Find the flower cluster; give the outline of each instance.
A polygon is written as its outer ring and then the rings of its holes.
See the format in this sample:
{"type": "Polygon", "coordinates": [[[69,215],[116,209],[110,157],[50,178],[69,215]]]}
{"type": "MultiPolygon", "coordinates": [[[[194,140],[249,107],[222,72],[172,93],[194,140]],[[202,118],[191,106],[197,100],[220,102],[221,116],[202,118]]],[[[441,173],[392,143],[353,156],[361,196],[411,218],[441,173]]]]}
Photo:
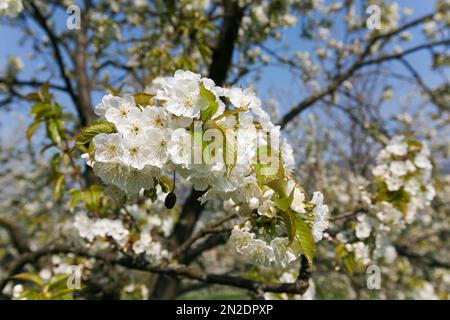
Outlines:
{"type": "Polygon", "coordinates": [[[345,251],[340,252],[344,256],[351,254],[359,264],[366,265],[373,259],[381,259],[388,263],[393,263],[397,256],[397,251],[392,243],[404,228],[416,220],[418,211],[428,206],[435,195],[435,190],[431,183],[431,177],[432,165],[430,159],[430,153],[427,146],[420,142],[403,136],[394,136],[380,153],[377,158],[377,165],[373,168],[372,172],[375,177],[373,199],[368,201],[367,213],[358,214],[354,227],[354,234],[339,233],[336,240],[345,245],[345,251]]]}
{"type": "MultiPolygon", "coordinates": [[[[312,259],[314,242],[321,240],[323,231],[328,227],[328,208],[323,203],[323,197],[320,192],[315,192],[311,201],[307,201],[304,193],[292,174],[294,162],[292,149],[285,139],[280,139],[280,128],[272,123],[269,116],[261,107],[261,102],[252,91],[238,88],[223,88],[216,86],[212,80],[188,71],[178,70],[173,77],[157,78],[146,94],[126,95],[122,97],[106,95],[94,111],[114,128],[106,132],[100,132],[93,137],[89,155],[85,155],[95,172],[105,183],[114,185],[129,194],[135,194],[143,190],[153,190],[163,176],[175,171],[196,189],[204,192],[201,201],[222,200],[227,211],[233,211],[241,217],[241,223],[233,229],[231,239],[240,253],[247,253],[259,263],[275,263],[283,266],[296,259],[303,253],[312,259]]],[[[136,246],[139,251],[147,251],[140,247],[151,239],[143,238],[136,246]]]]}
{"type": "Polygon", "coordinates": [[[22,0],[0,0],[0,16],[8,16],[14,18],[18,16],[23,9],[23,5],[22,0]]]}
{"type": "MultiPolygon", "coordinates": [[[[74,227],[78,232],[79,236],[91,242],[95,240],[104,240],[111,239],[121,248],[126,250],[131,238],[130,232],[123,224],[121,220],[114,220],[105,218],[99,219],[90,219],[83,212],[76,215],[74,222],[74,227]]],[[[140,233],[139,237],[131,246],[132,251],[136,254],[145,254],[146,259],[151,262],[157,262],[170,256],[167,250],[163,248],[161,242],[152,239],[151,230],[147,228],[147,229],[140,233]]]]}
{"type": "Polygon", "coordinates": [[[80,237],[87,239],[88,241],[92,241],[96,238],[103,238],[110,237],[120,245],[123,246],[128,241],[129,235],[129,231],[124,227],[123,223],[119,220],[113,220],[105,218],[101,219],[94,220],[89,218],[85,213],[78,213],[75,218],[74,225],[75,229],[77,229],[80,237]]]}
{"type": "MultiPolygon", "coordinates": [[[[278,266],[284,268],[297,259],[302,252],[298,243],[291,243],[288,237],[284,236],[276,236],[276,233],[267,233],[262,230],[255,231],[254,225],[248,221],[245,223],[234,227],[230,239],[231,243],[235,246],[238,252],[251,258],[258,263],[267,265],[273,263],[278,266]]],[[[312,235],[316,243],[321,240],[324,232],[328,227],[328,207],[323,204],[323,195],[319,192],[315,192],[310,202],[313,206],[312,214],[313,218],[312,229],[312,235]]],[[[274,218],[281,213],[279,209],[272,200],[267,200],[275,193],[269,189],[264,196],[266,197],[262,205],[257,208],[257,219],[274,218]]],[[[305,212],[304,204],[305,202],[304,196],[299,189],[293,189],[293,200],[290,208],[296,212],[305,212]]],[[[242,205],[233,205],[233,210],[241,215],[248,210],[242,205]]],[[[252,198],[249,205],[251,209],[252,202],[259,203],[260,199],[252,198]]]]}
{"type": "Polygon", "coordinates": [[[83,212],[76,214],[73,225],[80,237],[85,239],[91,243],[106,241],[112,241],[116,247],[125,252],[132,252],[138,255],[143,254],[147,261],[153,263],[169,257],[169,252],[163,247],[162,238],[167,237],[172,233],[178,214],[177,210],[167,210],[164,206],[164,200],[167,194],[158,186],[156,189],[155,200],[147,199],[142,204],[130,204],[121,209],[120,212],[122,217],[127,216],[137,228],[131,228],[120,219],[94,218],[90,218],[83,212]]]}
{"type": "Polygon", "coordinates": [[[390,200],[383,198],[397,196],[398,200],[394,198],[396,206],[406,215],[406,219],[408,223],[412,222],[418,210],[425,208],[435,196],[435,190],[431,183],[431,177],[432,165],[430,159],[430,153],[427,146],[415,140],[407,139],[403,136],[395,136],[383,150],[379,154],[377,158],[378,164],[372,171],[374,175],[379,181],[379,189],[378,191],[380,200],[390,200]],[[407,205],[407,207],[402,206],[407,205]]]}

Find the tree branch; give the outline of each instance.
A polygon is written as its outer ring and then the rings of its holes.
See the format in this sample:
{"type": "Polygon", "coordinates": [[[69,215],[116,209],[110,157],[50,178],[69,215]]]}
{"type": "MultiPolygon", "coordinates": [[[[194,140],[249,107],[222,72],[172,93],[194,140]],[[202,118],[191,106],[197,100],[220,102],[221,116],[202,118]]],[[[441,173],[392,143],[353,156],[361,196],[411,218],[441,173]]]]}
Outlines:
{"type": "Polygon", "coordinates": [[[4,218],[0,217],[0,227],[1,227],[5,228],[8,232],[10,236],[12,243],[19,253],[23,253],[31,251],[30,250],[29,244],[27,238],[25,234],[19,226],[8,220],[4,218]]]}
{"type": "MultiPolygon", "coordinates": [[[[237,217],[238,215],[234,214],[225,217],[212,224],[206,226],[190,237],[176,249],[175,249],[173,253],[173,257],[176,258],[181,256],[182,257],[185,252],[197,241],[205,236],[209,234],[221,233],[229,230],[229,228],[218,228],[225,223],[237,217]]],[[[180,260],[184,261],[183,258],[180,260]]]]}
{"type": "Polygon", "coordinates": [[[77,104],[77,97],[74,90],[71,82],[69,78],[65,69],[63,58],[58,44],[58,40],[53,32],[50,28],[48,24],[46,19],[40,11],[38,7],[32,1],[28,1],[29,5],[31,8],[31,15],[35,18],[36,22],[40,25],[48,37],[52,46],[55,56],[57,64],[60,74],[64,81],[71,97],[74,103],[77,104]]]}
{"type": "Polygon", "coordinates": [[[48,83],[43,81],[31,80],[28,81],[24,80],[12,79],[12,80],[1,78],[0,79],[0,83],[2,83],[8,85],[12,85],[36,87],[41,87],[45,84],[48,84],[49,88],[50,88],[61,91],[68,92],[68,89],[64,86],[57,85],[52,83],[48,83]]]}
{"type": "Polygon", "coordinates": [[[26,3],[29,7],[29,11],[31,15],[35,20],[42,28],[49,39],[54,53],[58,69],[61,76],[64,82],[71,99],[75,106],[79,115],[81,124],[84,126],[89,122],[92,116],[82,105],[69,77],[66,70],[64,60],[60,48],[58,44],[58,39],[48,24],[46,19],[37,6],[31,1],[27,1],[26,3]]]}
{"type": "Polygon", "coordinates": [[[228,0],[224,2],[224,18],[215,48],[213,49],[212,60],[209,70],[209,76],[216,84],[220,86],[224,84],[226,80],[228,72],[230,68],[233,56],[234,49],[245,8],[241,8],[238,1],[228,0]]]}
{"type": "Polygon", "coordinates": [[[205,273],[183,265],[169,265],[165,264],[157,265],[152,265],[145,261],[131,256],[119,257],[113,254],[97,253],[91,253],[84,249],[71,247],[64,245],[50,245],[29,253],[24,254],[12,264],[7,277],[0,282],[0,293],[8,282],[17,273],[27,264],[32,263],[45,256],[55,254],[67,254],[71,253],[81,257],[98,259],[112,265],[118,265],[130,269],[165,275],[175,278],[180,277],[199,281],[203,283],[225,285],[249,290],[255,292],[268,292],[283,293],[302,294],[308,289],[308,274],[309,266],[302,257],[302,267],[298,278],[295,283],[280,283],[276,284],[270,283],[265,283],[241,277],[224,274],[205,273]]]}

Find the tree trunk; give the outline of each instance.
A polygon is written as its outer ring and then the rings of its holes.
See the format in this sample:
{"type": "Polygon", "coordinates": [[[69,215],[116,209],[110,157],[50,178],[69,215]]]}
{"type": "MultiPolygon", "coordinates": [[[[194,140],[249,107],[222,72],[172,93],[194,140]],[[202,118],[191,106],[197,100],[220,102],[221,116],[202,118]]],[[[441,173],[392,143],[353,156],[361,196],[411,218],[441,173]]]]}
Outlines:
{"type": "Polygon", "coordinates": [[[95,119],[95,115],[93,111],[91,99],[91,87],[90,82],[88,76],[86,60],[86,48],[87,40],[84,28],[77,31],[76,38],[76,51],[74,57],[74,61],[76,73],[75,77],[76,77],[78,100],[78,112],[80,116],[80,121],[82,126],[85,126],[91,122],[95,119]]]}
{"type": "MultiPolygon", "coordinates": [[[[212,62],[209,69],[209,76],[219,87],[225,83],[232,61],[234,49],[243,15],[245,8],[240,8],[237,1],[224,1],[224,17],[218,39],[212,54],[212,62]]],[[[173,244],[175,248],[184,242],[191,234],[203,209],[198,199],[203,193],[198,191],[192,190],[183,207],[179,221],[175,227],[173,244]]],[[[152,299],[175,299],[179,286],[178,280],[167,276],[160,276],[152,293],[152,299]]],[[[180,263],[184,263],[185,257],[180,257],[180,263]]]]}

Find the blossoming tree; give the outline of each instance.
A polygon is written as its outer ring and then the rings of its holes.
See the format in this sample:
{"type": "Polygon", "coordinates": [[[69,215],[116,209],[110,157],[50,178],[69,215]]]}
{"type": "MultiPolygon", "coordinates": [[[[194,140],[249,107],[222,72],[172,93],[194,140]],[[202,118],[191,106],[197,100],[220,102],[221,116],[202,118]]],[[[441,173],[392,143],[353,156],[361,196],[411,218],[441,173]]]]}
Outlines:
{"type": "Polygon", "coordinates": [[[273,299],[308,298],[449,298],[448,205],[449,180],[444,167],[448,151],[448,72],[449,1],[436,1],[431,12],[416,14],[392,1],[376,1],[381,14],[378,28],[370,28],[365,9],[369,3],[288,0],[272,1],[138,1],[42,1],[0,0],[1,22],[20,32],[37,66],[35,75],[26,74],[28,66],[18,57],[11,55],[0,77],[0,103],[7,115],[15,105],[30,111],[29,122],[22,130],[29,143],[5,143],[0,150],[6,169],[1,178],[4,186],[18,186],[2,195],[0,217],[4,247],[0,252],[0,292],[4,298],[46,299],[77,298],[156,298],[196,297],[214,288],[247,297],[273,299]],[[275,66],[290,71],[295,79],[296,92],[260,92],[260,79],[275,66]],[[407,91],[411,98],[389,120],[382,106],[407,91]],[[410,62],[410,56],[431,52],[431,69],[424,71],[410,62]],[[295,51],[283,37],[293,29],[308,50],[295,51]],[[431,74],[444,76],[435,85],[430,85],[431,74]],[[413,39],[411,32],[420,33],[420,40],[413,39]]]}

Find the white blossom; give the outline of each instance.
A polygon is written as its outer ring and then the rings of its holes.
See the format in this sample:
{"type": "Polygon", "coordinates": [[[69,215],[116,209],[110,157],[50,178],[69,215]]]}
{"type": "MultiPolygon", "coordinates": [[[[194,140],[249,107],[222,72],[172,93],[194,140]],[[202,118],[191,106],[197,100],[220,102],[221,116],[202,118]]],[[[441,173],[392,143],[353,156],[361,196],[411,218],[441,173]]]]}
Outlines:
{"type": "Polygon", "coordinates": [[[202,96],[201,97],[199,84],[201,79],[200,75],[195,74],[189,71],[176,70],[174,77],[166,79],[166,81],[163,86],[164,90],[158,90],[156,98],[165,102],[165,106],[167,110],[177,116],[183,116],[191,118],[199,116],[201,110],[208,106],[208,100],[202,96]]]}
{"type": "Polygon", "coordinates": [[[17,17],[24,8],[23,5],[22,0],[1,0],[0,3],[0,16],[5,16],[5,15],[10,17],[13,18],[17,17]]]}
{"type": "Polygon", "coordinates": [[[358,223],[356,224],[355,231],[356,237],[361,240],[363,240],[369,237],[371,232],[372,228],[370,221],[367,215],[365,214],[363,215],[358,216],[358,223]]]}
{"type": "Polygon", "coordinates": [[[328,228],[329,222],[328,220],[329,214],[328,206],[323,204],[323,197],[322,193],[318,192],[314,192],[313,197],[311,201],[315,206],[313,210],[314,220],[312,229],[312,233],[315,241],[317,242],[321,240],[323,236],[323,232],[328,228]]]}
{"type": "Polygon", "coordinates": [[[244,254],[243,250],[249,246],[252,241],[254,237],[254,234],[243,230],[237,226],[235,226],[232,230],[230,238],[230,242],[236,249],[239,253],[244,254]]]}
{"type": "Polygon", "coordinates": [[[120,125],[123,121],[131,119],[132,117],[137,118],[141,118],[140,111],[135,104],[134,97],[126,93],[123,98],[117,97],[110,97],[106,99],[102,99],[102,104],[96,107],[98,113],[101,113],[105,108],[105,103],[107,106],[105,113],[105,118],[110,122],[116,125],[120,125]]]}
{"type": "Polygon", "coordinates": [[[192,138],[190,134],[183,128],[178,128],[172,132],[169,142],[168,140],[167,150],[173,163],[182,165],[186,166],[190,163],[191,159],[191,150],[192,144],[191,140],[192,138]]]}
{"type": "Polygon", "coordinates": [[[270,246],[272,247],[274,255],[274,261],[278,264],[282,266],[284,268],[290,263],[294,261],[298,258],[298,254],[296,255],[293,251],[288,244],[289,243],[289,239],[284,237],[277,237],[271,241],[270,246]]]}
{"type": "Polygon", "coordinates": [[[122,141],[122,137],[119,133],[113,134],[102,134],[104,133],[96,135],[93,139],[93,142],[95,150],[95,157],[97,161],[104,162],[110,162],[119,161],[122,157],[124,152],[123,147],[122,141]]]}
{"type": "Polygon", "coordinates": [[[252,239],[249,244],[241,249],[243,254],[249,256],[256,264],[269,265],[274,259],[274,252],[272,247],[267,245],[266,241],[259,239],[252,239]]]}

